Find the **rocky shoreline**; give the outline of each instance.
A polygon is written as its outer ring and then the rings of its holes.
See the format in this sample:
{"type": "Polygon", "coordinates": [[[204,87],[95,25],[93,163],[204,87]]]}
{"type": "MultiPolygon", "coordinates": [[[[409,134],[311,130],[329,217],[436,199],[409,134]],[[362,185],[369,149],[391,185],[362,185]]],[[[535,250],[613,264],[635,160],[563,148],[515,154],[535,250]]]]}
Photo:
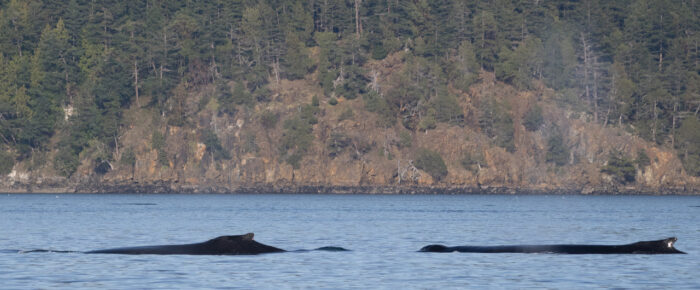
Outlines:
{"type": "Polygon", "coordinates": [[[36,184],[25,184],[15,183],[11,185],[0,185],[0,192],[9,193],[119,193],[152,194],[174,193],[195,194],[213,193],[222,194],[363,194],[401,194],[405,195],[420,194],[455,195],[463,194],[480,195],[496,194],[505,195],[521,194],[526,195],[685,195],[700,195],[700,191],[687,188],[640,188],[636,187],[612,188],[530,188],[499,186],[484,187],[470,186],[426,186],[418,185],[384,186],[363,185],[353,186],[318,185],[276,184],[256,184],[231,187],[212,185],[193,185],[164,181],[146,183],[128,182],[91,182],[75,184],[65,184],[60,182],[36,184]]]}

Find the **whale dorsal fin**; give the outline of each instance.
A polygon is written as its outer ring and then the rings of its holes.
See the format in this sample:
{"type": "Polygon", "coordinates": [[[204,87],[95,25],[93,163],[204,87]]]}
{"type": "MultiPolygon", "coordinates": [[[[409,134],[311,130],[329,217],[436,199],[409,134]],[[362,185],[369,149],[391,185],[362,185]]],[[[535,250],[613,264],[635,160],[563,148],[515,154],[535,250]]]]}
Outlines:
{"type": "Polygon", "coordinates": [[[663,240],[663,241],[666,245],[667,248],[674,248],[674,244],[677,240],[677,238],[675,237],[670,237],[668,238],[663,240]]]}
{"type": "Polygon", "coordinates": [[[248,233],[243,235],[242,234],[242,238],[248,240],[253,240],[254,236],[254,233],[248,233]]]}

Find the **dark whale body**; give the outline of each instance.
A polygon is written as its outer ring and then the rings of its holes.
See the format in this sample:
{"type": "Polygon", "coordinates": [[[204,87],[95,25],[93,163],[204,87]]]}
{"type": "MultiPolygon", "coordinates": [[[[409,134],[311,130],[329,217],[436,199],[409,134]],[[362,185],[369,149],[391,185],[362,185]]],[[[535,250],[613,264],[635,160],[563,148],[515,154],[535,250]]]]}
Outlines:
{"type": "Polygon", "coordinates": [[[249,233],[244,235],[221,236],[201,243],[174,245],[163,245],[134,247],[116,248],[91,251],[84,253],[93,254],[127,254],[138,255],[143,254],[166,255],[251,255],[267,253],[285,252],[285,250],[263,244],[253,240],[254,234],[249,233]]]}
{"type": "Polygon", "coordinates": [[[565,254],[686,254],[673,247],[678,238],[672,237],[667,239],[652,241],[642,241],[634,243],[622,245],[591,245],[569,244],[535,245],[512,245],[490,246],[461,246],[449,247],[442,245],[429,245],[422,248],[419,252],[454,252],[477,253],[542,253],[565,254]]]}

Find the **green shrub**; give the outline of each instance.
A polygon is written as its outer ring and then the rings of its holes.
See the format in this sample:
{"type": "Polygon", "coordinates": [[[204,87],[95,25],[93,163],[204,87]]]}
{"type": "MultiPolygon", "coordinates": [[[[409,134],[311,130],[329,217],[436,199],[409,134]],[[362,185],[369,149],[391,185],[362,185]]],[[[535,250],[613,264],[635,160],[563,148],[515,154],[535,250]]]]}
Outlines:
{"type": "Polygon", "coordinates": [[[151,144],[152,149],[160,150],[163,149],[163,148],[165,144],[165,138],[162,133],[159,132],[159,131],[155,131],[152,133],[152,137],[151,144]]]}
{"type": "Polygon", "coordinates": [[[354,117],[354,113],[351,108],[347,108],[339,115],[338,120],[338,121],[342,121],[346,120],[351,119],[354,117]]]}
{"type": "Polygon", "coordinates": [[[157,160],[160,165],[165,167],[169,167],[170,163],[169,164],[169,159],[168,155],[166,151],[162,149],[161,149],[157,151],[157,160]]]}
{"type": "Polygon", "coordinates": [[[459,125],[464,121],[464,115],[462,109],[454,95],[444,93],[437,96],[432,102],[432,106],[435,110],[436,114],[435,117],[438,122],[441,122],[459,125]]]}
{"type": "Polygon", "coordinates": [[[647,154],[645,149],[641,149],[641,150],[637,152],[637,157],[634,162],[640,169],[643,169],[648,166],[651,165],[651,161],[647,154]]]}
{"type": "Polygon", "coordinates": [[[442,158],[438,152],[432,151],[428,149],[420,149],[417,153],[415,163],[416,168],[420,169],[426,172],[432,176],[437,182],[442,179],[448,174],[448,170],[442,158]]]}
{"type": "Polygon", "coordinates": [[[234,100],[234,96],[230,87],[225,81],[219,81],[216,87],[216,93],[217,99],[219,106],[220,111],[227,113],[230,115],[232,115],[236,112],[234,100]]]}
{"type": "Polygon", "coordinates": [[[410,133],[406,131],[401,131],[399,134],[399,138],[398,147],[403,148],[410,148],[412,145],[412,137],[410,133]]]}
{"type": "Polygon", "coordinates": [[[252,133],[248,134],[246,134],[243,138],[244,140],[242,148],[244,153],[256,153],[259,151],[259,147],[257,144],[256,139],[256,135],[252,133]]]}
{"type": "Polygon", "coordinates": [[[295,152],[295,153],[288,156],[287,157],[284,161],[291,165],[294,169],[299,169],[300,167],[300,163],[303,157],[300,152],[295,152]]]}
{"type": "Polygon", "coordinates": [[[131,167],[135,165],[136,161],[136,157],[134,152],[132,148],[129,148],[125,149],[121,156],[120,163],[126,166],[127,166],[131,167]]]}
{"type": "Polygon", "coordinates": [[[690,116],[683,121],[681,126],[678,130],[678,139],[677,146],[680,158],[681,158],[684,168],[689,175],[696,176],[700,176],[700,120],[694,116],[690,116]]]}
{"type": "Polygon", "coordinates": [[[448,66],[448,73],[449,77],[452,81],[452,84],[457,88],[463,91],[467,91],[472,84],[477,80],[480,67],[475,54],[475,50],[471,42],[471,41],[466,40],[459,44],[455,61],[448,66]]]}
{"type": "Polygon", "coordinates": [[[210,102],[212,98],[210,95],[206,94],[202,96],[198,102],[197,109],[198,112],[201,111],[207,107],[207,106],[210,102]]]}
{"type": "Polygon", "coordinates": [[[396,117],[394,113],[391,109],[385,98],[375,91],[373,90],[362,96],[367,110],[367,111],[375,113],[379,116],[378,125],[385,128],[390,127],[395,123],[396,117]]]}
{"type": "Polygon", "coordinates": [[[346,135],[342,133],[337,133],[333,132],[335,133],[331,133],[328,143],[329,156],[334,157],[341,154],[345,148],[351,144],[351,139],[346,135]]]}
{"type": "Polygon", "coordinates": [[[301,109],[301,119],[302,119],[306,121],[311,125],[316,124],[318,123],[318,119],[316,118],[316,114],[321,111],[320,110],[319,108],[312,105],[303,105],[301,109]]]}
{"type": "MultiPolygon", "coordinates": [[[[333,92],[334,88],[333,84],[336,79],[338,75],[337,71],[333,69],[327,69],[319,68],[319,79],[325,95],[329,95],[333,92]]],[[[335,105],[331,102],[328,102],[332,105],[335,105]]],[[[324,65],[320,64],[319,64],[320,67],[324,65]]]]}
{"type": "Polygon", "coordinates": [[[430,129],[434,129],[436,126],[436,111],[434,108],[430,108],[427,113],[420,121],[418,125],[418,129],[421,131],[426,131],[430,129]]]}
{"type": "Polygon", "coordinates": [[[180,111],[175,111],[171,113],[170,112],[167,122],[168,125],[178,127],[182,127],[186,125],[187,124],[185,114],[180,111]]]}
{"type": "Polygon", "coordinates": [[[285,130],[282,137],[281,142],[282,147],[286,153],[287,150],[295,149],[301,151],[306,151],[311,144],[312,140],[313,140],[312,129],[308,122],[298,117],[294,117],[285,121],[283,126],[285,130]]]}
{"type": "Polygon", "coordinates": [[[538,130],[541,126],[543,124],[544,120],[542,116],[542,110],[540,106],[535,105],[528,110],[525,114],[523,118],[523,124],[528,131],[534,131],[538,130]]]}
{"type": "Polygon", "coordinates": [[[686,155],[682,155],[682,161],[684,168],[689,175],[696,176],[700,176],[700,154],[690,154],[686,155]]]}
{"type": "Polygon", "coordinates": [[[164,148],[165,144],[165,138],[161,132],[157,131],[153,131],[152,136],[151,145],[152,149],[157,150],[157,157],[158,163],[162,166],[169,166],[169,161],[167,153],[164,148]]]}
{"type": "Polygon", "coordinates": [[[557,166],[561,166],[565,165],[568,161],[570,152],[568,148],[565,146],[563,137],[561,133],[556,127],[552,134],[548,139],[547,151],[546,156],[546,161],[555,163],[557,166]]]}
{"type": "Polygon", "coordinates": [[[636,170],[632,161],[620,152],[614,152],[610,154],[609,159],[607,163],[601,170],[601,172],[612,176],[615,181],[619,183],[624,184],[630,183],[635,181],[636,170]]]}
{"type": "Polygon", "coordinates": [[[76,171],[80,163],[78,154],[68,146],[60,147],[54,161],[54,167],[58,172],[61,176],[69,177],[76,171]]]}
{"type": "Polygon", "coordinates": [[[252,106],[254,102],[253,101],[253,96],[248,90],[242,82],[237,82],[235,86],[234,86],[232,99],[235,104],[237,105],[241,105],[252,106]]]}
{"type": "Polygon", "coordinates": [[[312,66],[312,61],[309,57],[308,50],[304,44],[304,40],[299,37],[297,33],[288,32],[285,36],[285,44],[287,48],[287,54],[283,62],[285,68],[284,72],[286,77],[291,80],[303,79],[306,74],[307,74],[312,66]]]}
{"type": "Polygon", "coordinates": [[[209,129],[202,130],[202,143],[204,143],[206,147],[206,151],[211,154],[215,160],[227,159],[225,160],[231,159],[229,152],[225,150],[222,146],[220,141],[218,137],[213,130],[209,129]]]}
{"type": "Polygon", "coordinates": [[[477,173],[481,167],[487,167],[483,154],[480,153],[472,154],[468,152],[465,152],[460,162],[463,168],[474,173],[477,173]]]}
{"type": "Polygon", "coordinates": [[[0,175],[4,176],[10,174],[13,168],[15,163],[15,159],[13,157],[10,153],[3,150],[0,150],[0,175]]]}
{"type": "Polygon", "coordinates": [[[271,92],[267,85],[266,86],[258,87],[252,94],[254,99],[259,102],[267,102],[271,101],[271,92]]]}
{"type": "Polygon", "coordinates": [[[514,129],[512,119],[506,106],[497,102],[491,98],[481,103],[479,109],[480,111],[479,124],[483,132],[494,141],[495,144],[505,149],[509,152],[515,152],[514,137],[514,129]]]}
{"type": "Polygon", "coordinates": [[[293,117],[293,118],[286,120],[283,125],[284,129],[282,137],[280,140],[280,153],[288,163],[292,165],[297,169],[299,165],[299,162],[310,146],[314,138],[312,132],[313,130],[309,122],[298,117],[293,117]]]}
{"type": "Polygon", "coordinates": [[[260,122],[263,127],[268,130],[273,129],[276,125],[278,123],[279,117],[280,116],[275,113],[270,111],[265,111],[261,113],[260,118],[260,122]]]}
{"type": "Polygon", "coordinates": [[[333,97],[329,100],[329,104],[332,106],[334,106],[338,104],[338,102],[336,98],[334,97],[333,97]]]}

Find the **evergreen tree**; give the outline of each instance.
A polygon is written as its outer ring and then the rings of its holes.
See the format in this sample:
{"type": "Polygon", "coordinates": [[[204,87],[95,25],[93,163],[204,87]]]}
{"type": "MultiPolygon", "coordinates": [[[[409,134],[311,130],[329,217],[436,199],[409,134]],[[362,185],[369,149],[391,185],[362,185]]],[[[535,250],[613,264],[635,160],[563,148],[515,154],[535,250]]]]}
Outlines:
{"type": "Polygon", "coordinates": [[[678,139],[679,154],[683,162],[684,167],[689,174],[695,176],[700,176],[700,122],[695,116],[691,116],[683,121],[678,133],[679,135],[678,139]]]}
{"type": "Polygon", "coordinates": [[[307,50],[303,42],[299,39],[297,35],[293,33],[288,33],[286,40],[286,46],[287,52],[284,58],[285,70],[285,75],[287,78],[292,80],[304,78],[309,72],[311,65],[307,50]]]}
{"type": "Polygon", "coordinates": [[[546,162],[552,162],[558,166],[566,165],[569,161],[569,156],[570,152],[568,148],[565,143],[564,137],[558,128],[555,128],[552,133],[547,140],[547,145],[546,162]]]}
{"type": "Polygon", "coordinates": [[[60,106],[66,101],[66,87],[69,70],[67,57],[69,49],[68,36],[64,26],[63,21],[59,20],[55,28],[46,27],[42,33],[41,39],[32,59],[30,96],[29,105],[33,112],[32,117],[21,132],[19,138],[19,142],[35,148],[42,148],[48,141],[49,137],[53,135],[55,126],[60,117],[62,111],[60,106]]]}

